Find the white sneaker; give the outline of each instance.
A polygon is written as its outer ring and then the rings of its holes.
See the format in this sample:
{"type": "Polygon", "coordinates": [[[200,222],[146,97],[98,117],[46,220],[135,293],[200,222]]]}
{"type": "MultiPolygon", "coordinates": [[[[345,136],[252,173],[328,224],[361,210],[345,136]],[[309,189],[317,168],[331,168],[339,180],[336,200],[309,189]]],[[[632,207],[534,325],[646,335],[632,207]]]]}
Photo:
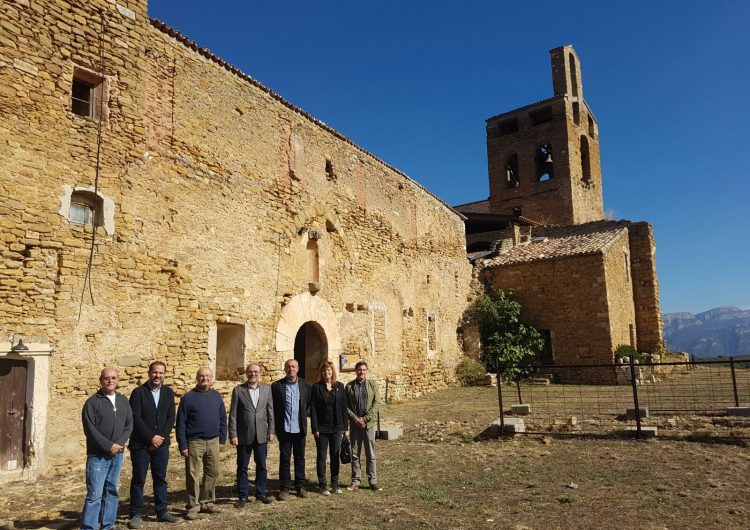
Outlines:
{"type": "Polygon", "coordinates": [[[331,494],[330,490],[329,490],[326,488],[321,490],[322,495],[327,496],[329,496],[331,494]]]}
{"type": "Polygon", "coordinates": [[[343,493],[342,489],[340,487],[336,487],[333,492],[334,494],[339,495],[343,493]]]}

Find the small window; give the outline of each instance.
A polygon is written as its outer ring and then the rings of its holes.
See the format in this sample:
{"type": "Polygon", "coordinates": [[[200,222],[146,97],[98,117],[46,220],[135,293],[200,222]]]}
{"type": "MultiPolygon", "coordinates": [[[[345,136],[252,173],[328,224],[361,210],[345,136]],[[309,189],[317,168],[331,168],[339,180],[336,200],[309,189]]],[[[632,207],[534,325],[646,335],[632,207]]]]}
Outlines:
{"type": "Polygon", "coordinates": [[[540,182],[551,180],[554,176],[553,169],[554,169],[553,162],[552,149],[550,144],[544,144],[538,148],[535,155],[537,174],[537,181],[540,182]]]}
{"type": "Polygon", "coordinates": [[[513,215],[517,217],[521,217],[522,215],[522,208],[520,207],[513,207],[512,210],[513,215]]]}
{"type": "Polygon", "coordinates": [[[589,134],[592,138],[596,138],[596,130],[594,121],[592,116],[588,114],[588,124],[589,134]]]}
{"type": "Polygon", "coordinates": [[[336,173],[335,173],[332,161],[330,158],[326,157],[325,162],[325,171],[327,180],[332,181],[336,181],[337,177],[336,173]]]}
{"type": "Polygon", "coordinates": [[[581,136],[580,141],[580,147],[581,167],[582,173],[581,178],[584,184],[591,184],[592,180],[591,173],[591,167],[589,143],[586,136],[581,136]]]}
{"type": "Polygon", "coordinates": [[[102,98],[103,88],[103,77],[97,73],[78,67],[74,67],[73,77],[71,91],[71,109],[74,114],[91,119],[97,119],[102,98]]]}
{"type": "Polygon", "coordinates": [[[319,281],[319,247],[316,239],[309,239],[306,245],[306,253],[307,255],[306,260],[307,276],[308,282],[314,283],[319,281]]]}
{"type": "Polygon", "coordinates": [[[509,188],[516,188],[520,186],[519,163],[517,154],[513,153],[507,160],[505,165],[506,181],[506,186],[509,188]]]}
{"type": "Polygon", "coordinates": [[[71,223],[81,225],[85,225],[98,227],[102,225],[103,207],[103,201],[92,192],[84,191],[74,191],[71,195],[69,213],[68,217],[71,223]]]}
{"type": "Polygon", "coordinates": [[[578,102],[573,102],[572,105],[573,115],[575,124],[578,125],[580,124],[580,106],[578,102]]]}
{"type": "Polygon", "coordinates": [[[569,53],[569,62],[571,83],[572,95],[574,97],[579,97],[578,84],[577,68],[576,61],[572,53],[569,53]]]}
{"type": "Polygon", "coordinates": [[[553,115],[551,106],[547,106],[542,108],[529,112],[529,117],[533,125],[538,125],[552,121],[553,115]]]}
{"type": "Polygon", "coordinates": [[[437,335],[436,324],[436,317],[434,313],[429,313],[427,320],[427,343],[428,357],[433,359],[436,355],[437,351],[437,340],[436,333],[437,335]]]}

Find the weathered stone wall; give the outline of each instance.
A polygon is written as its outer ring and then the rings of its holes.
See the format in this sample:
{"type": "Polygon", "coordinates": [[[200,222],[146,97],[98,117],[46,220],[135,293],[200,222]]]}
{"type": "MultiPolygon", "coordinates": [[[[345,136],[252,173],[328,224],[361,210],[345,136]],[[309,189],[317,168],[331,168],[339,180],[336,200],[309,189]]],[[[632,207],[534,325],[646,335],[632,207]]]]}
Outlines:
{"type": "MultiPolygon", "coordinates": [[[[266,380],[278,377],[299,324],[320,321],[331,360],[345,352],[368,360],[373,377],[389,381],[389,398],[405,399],[449,384],[461,355],[455,331],[465,306],[471,269],[465,258],[463,224],[456,214],[414,182],[245,77],[150,24],[144,3],[7,1],[0,15],[0,198],[0,330],[6,334],[47,335],[53,348],[49,425],[49,457],[53,464],[80,464],[80,405],[96,388],[102,366],[120,366],[123,392],[142,382],[149,361],[166,360],[169,380],[179,395],[191,387],[196,368],[215,363],[216,325],[224,322],[246,326],[242,363],[257,359],[267,367],[266,380]],[[100,9],[105,19],[102,43],[106,101],[100,146],[98,192],[113,203],[112,233],[97,228],[88,286],[84,289],[92,240],[91,228],[73,224],[64,215],[65,189],[95,186],[98,144],[97,121],[73,114],[69,106],[74,65],[100,72],[100,9]],[[305,295],[314,282],[316,296],[305,295]]],[[[218,381],[216,386],[225,392],[236,382],[218,381]]]]}
{"type": "Polygon", "coordinates": [[[629,233],[633,290],[636,313],[637,343],[639,351],[648,352],[660,352],[664,350],[662,315],[659,306],[659,289],[655,258],[656,251],[652,225],[647,222],[635,222],[628,226],[629,233]]]}
{"type": "MultiPolygon", "coordinates": [[[[603,254],[603,262],[606,281],[607,305],[607,310],[609,317],[610,339],[610,351],[614,351],[619,344],[627,344],[636,347],[636,321],[632,282],[630,251],[627,233],[623,233],[607,246],[603,254]],[[631,325],[632,327],[632,339],[631,343],[631,325]]],[[[614,362],[613,356],[606,362],[614,362]]]]}

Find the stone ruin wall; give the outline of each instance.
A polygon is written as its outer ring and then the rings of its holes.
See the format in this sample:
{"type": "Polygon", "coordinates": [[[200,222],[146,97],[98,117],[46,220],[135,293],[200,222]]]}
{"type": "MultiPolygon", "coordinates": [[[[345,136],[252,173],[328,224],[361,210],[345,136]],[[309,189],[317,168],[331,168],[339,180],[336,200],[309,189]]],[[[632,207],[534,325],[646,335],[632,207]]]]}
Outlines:
{"type": "MultiPolygon", "coordinates": [[[[471,268],[465,259],[463,224],[457,215],[415,183],[354,146],[269,93],[149,25],[144,4],[18,0],[0,11],[0,197],[0,332],[46,336],[55,351],[51,359],[50,420],[47,426],[48,459],[63,468],[81,463],[80,406],[95,389],[102,366],[120,365],[123,393],[142,383],[148,362],[158,358],[168,364],[168,381],[180,395],[192,386],[195,369],[209,363],[209,335],[219,322],[240,322],[245,324],[245,361],[260,360],[267,368],[266,381],[280,376],[285,355],[277,350],[277,329],[283,309],[308,290],[308,230],[319,232],[320,298],[332,309],[341,350],[369,360],[373,376],[389,382],[390,399],[405,399],[448,385],[461,355],[455,333],[465,306],[471,268]],[[70,88],[74,65],[97,68],[99,8],[105,13],[104,50],[107,104],[102,135],[99,191],[113,205],[112,232],[98,227],[91,271],[91,291],[83,291],[91,243],[90,228],[74,225],[60,214],[66,187],[94,187],[97,143],[97,123],[70,112],[70,88]]],[[[217,382],[217,388],[227,392],[235,382],[217,382]]]]}

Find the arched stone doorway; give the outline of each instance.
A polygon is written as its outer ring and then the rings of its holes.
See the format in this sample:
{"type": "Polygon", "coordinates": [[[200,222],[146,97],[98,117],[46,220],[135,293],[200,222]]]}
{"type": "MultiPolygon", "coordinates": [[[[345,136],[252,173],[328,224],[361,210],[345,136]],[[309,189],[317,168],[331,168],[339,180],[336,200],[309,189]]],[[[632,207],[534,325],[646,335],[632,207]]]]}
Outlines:
{"type": "Polygon", "coordinates": [[[295,358],[300,362],[300,373],[304,367],[306,379],[313,381],[317,380],[317,369],[322,361],[326,359],[338,362],[338,358],[341,353],[341,341],[338,320],[335,313],[329,303],[320,296],[306,292],[294,296],[285,306],[281,313],[276,329],[276,350],[280,355],[282,364],[286,359],[295,358]],[[304,363],[301,361],[298,351],[304,351],[304,363]]]}
{"type": "Polygon", "coordinates": [[[299,362],[299,376],[304,378],[312,383],[318,380],[318,370],[321,363],[328,358],[328,345],[325,333],[320,325],[313,321],[307,321],[299,329],[295,338],[294,349],[294,358],[299,362]]]}

